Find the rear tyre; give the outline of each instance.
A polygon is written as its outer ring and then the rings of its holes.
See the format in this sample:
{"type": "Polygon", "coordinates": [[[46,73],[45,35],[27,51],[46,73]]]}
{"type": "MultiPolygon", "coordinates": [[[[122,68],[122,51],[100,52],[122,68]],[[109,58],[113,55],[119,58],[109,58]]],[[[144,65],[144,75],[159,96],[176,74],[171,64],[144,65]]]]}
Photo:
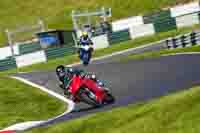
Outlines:
{"type": "Polygon", "coordinates": [[[90,63],[84,61],[83,64],[85,66],[86,66],[90,63]]]}

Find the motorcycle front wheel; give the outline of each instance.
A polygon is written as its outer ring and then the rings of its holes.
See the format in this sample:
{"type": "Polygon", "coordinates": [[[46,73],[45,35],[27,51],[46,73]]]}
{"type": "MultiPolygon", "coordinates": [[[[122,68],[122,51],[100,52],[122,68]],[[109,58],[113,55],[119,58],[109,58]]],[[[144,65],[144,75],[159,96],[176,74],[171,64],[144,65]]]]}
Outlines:
{"type": "Polygon", "coordinates": [[[107,93],[105,98],[105,102],[104,100],[105,104],[111,104],[115,102],[115,98],[109,93],[107,93]]]}
{"type": "Polygon", "coordinates": [[[83,56],[82,62],[83,60],[83,65],[87,66],[89,64],[91,56],[90,57],[90,53],[85,53],[83,56]]]}
{"type": "Polygon", "coordinates": [[[95,107],[99,107],[101,104],[96,101],[95,94],[92,92],[90,92],[84,89],[81,89],[79,93],[79,96],[81,100],[82,101],[87,104],[91,105],[95,107]]]}

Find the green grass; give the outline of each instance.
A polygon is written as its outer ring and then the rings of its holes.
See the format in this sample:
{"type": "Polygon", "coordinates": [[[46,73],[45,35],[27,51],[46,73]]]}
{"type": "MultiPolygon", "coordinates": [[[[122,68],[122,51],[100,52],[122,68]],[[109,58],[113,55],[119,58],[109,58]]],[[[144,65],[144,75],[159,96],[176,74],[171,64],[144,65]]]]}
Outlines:
{"type": "MultiPolygon", "coordinates": [[[[174,36],[192,31],[194,29],[196,29],[200,27],[200,25],[194,25],[196,26],[180,29],[158,34],[152,36],[144,37],[133,40],[128,41],[113,45],[112,45],[108,48],[96,51],[95,52],[93,57],[99,57],[101,56],[110,54],[115,52],[120,51],[127,49],[132,48],[154,42],[164,39],[168,37],[174,36]]],[[[35,64],[30,66],[24,67],[17,70],[12,70],[5,72],[0,72],[0,74],[16,73],[17,71],[22,72],[40,71],[49,70],[55,69],[56,67],[57,66],[61,64],[69,64],[79,62],[79,59],[77,55],[70,55],[72,56],[67,56],[59,58],[52,60],[50,60],[46,63],[35,64]]]]}
{"type": "Polygon", "coordinates": [[[103,112],[91,115],[78,119],[53,125],[48,127],[35,129],[30,131],[26,133],[39,133],[43,132],[48,133],[63,133],[67,132],[72,133],[94,133],[92,132],[99,133],[143,133],[195,133],[200,132],[200,128],[199,124],[200,120],[199,116],[200,108],[200,87],[194,87],[189,90],[163,97],[159,99],[155,99],[147,103],[142,103],[135,105],[130,105],[127,107],[123,107],[111,110],[112,111],[103,112]]]}
{"type": "Polygon", "coordinates": [[[147,52],[140,54],[136,54],[138,55],[134,54],[128,55],[127,57],[123,57],[117,60],[124,62],[126,62],[134,59],[138,59],[142,60],[140,59],[154,58],[158,58],[163,55],[173,54],[178,53],[193,52],[200,52],[200,46],[198,45],[196,46],[189,47],[183,48],[171,49],[167,50],[169,49],[159,51],[151,52],[147,52]]]}
{"type": "Polygon", "coordinates": [[[34,88],[18,81],[4,76],[0,76],[0,129],[4,128],[13,124],[15,124],[20,122],[36,120],[43,120],[49,118],[54,117],[64,112],[66,108],[66,107],[65,103],[61,102],[61,101],[54,98],[36,88],[34,88]]]}
{"type": "Polygon", "coordinates": [[[152,12],[161,10],[162,8],[172,6],[177,4],[184,3],[192,1],[193,0],[143,0],[141,4],[141,0],[126,0],[126,3],[122,0],[75,0],[77,1],[71,0],[61,0],[57,1],[53,0],[28,0],[30,1],[24,0],[1,0],[0,5],[0,19],[1,17],[0,26],[0,46],[3,46],[6,41],[5,33],[4,32],[6,28],[11,29],[16,27],[20,25],[27,25],[35,23],[39,18],[43,19],[49,28],[58,29],[62,28],[67,29],[72,29],[71,12],[74,9],[94,9],[99,8],[103,6],[112,8],[113,15],[112,20],[116,20],[117,19],[135,15],[146,14],[152,12]]]}

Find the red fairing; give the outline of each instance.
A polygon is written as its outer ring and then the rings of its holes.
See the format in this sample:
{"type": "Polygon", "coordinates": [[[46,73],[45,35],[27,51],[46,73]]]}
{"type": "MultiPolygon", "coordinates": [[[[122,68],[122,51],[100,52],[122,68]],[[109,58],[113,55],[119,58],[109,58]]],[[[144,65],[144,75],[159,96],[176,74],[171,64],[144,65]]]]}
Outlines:
{"type": "Polygon", "coordinates": [[[5,131],[0,131],[0,133],[15,133],[17,132],[12,130],[9,130],[5,131]]]}
{"type": "Polygon", "coordinates": [[[102,88],[98,86],[96,82],[90,79],[84,79],[83,82],[83,84],[89,88],[92,92],[94,92],[97,98],[98,103],[99,102],[102,102],[103,101],[105,97],[105,93],[102,88]]]}
{"type": "Polygon", "coordinates": [[[77,93],[82,85],[82,80],[80,76],[74,75],[72,79],[72,83],[70,85],[70,90],[72,94],[72,95],[76,96],[77,93]]]}
{"type": "Polygon", "coordinates": [[[70,91],[75,98],[77,96],[77,92],[78,92],[81,86],[85,86],[89,89],[94,93],[95,93],[96,97],[98,102],[102,102],[103,101],[105,97],[105,93],[96,83],[96,82],[90,79],[84,78],[86,79],[82,79],[80,76],[74,75],[72,79],[72,83],[71,83],[69,88],[70,90],[70,91]]]}

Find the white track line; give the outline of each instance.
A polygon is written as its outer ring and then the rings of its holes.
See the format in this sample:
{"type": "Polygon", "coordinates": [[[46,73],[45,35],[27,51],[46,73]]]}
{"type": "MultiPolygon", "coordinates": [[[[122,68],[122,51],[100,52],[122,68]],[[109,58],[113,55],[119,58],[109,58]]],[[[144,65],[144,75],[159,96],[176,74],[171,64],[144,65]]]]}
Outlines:
{"type": "Polygon", "coordinates": [[[61,100],[67,103],[70,101],[63,96],[57,93],[55,93],[55,92],[48,89],[44,87],[34,83],[30,81],[20,77],[17,77],[13,76],[12,78],[16,79],[20,81],[33,87],[38,88],[43,91],[61,100]]]}
{"type": "Polygon", "coordinates": [[[177,53],[165,54],[161,56],[170,56],[183,55],[196,55],[200,54],[200,52],[180,52],[182,53],[177,53]]]}
{"type": "Polygon", "coordinates": [[[75,106],[74,102],[70,100],[65,98],[65,97],[54,92],[44,87],[31,82],[25,79],[18,77],[11,77],[13,78],[21,81],[22,82],[32,86],[36,88],[38,88],[47,93],[63,101],[68,104],[67,111],[66,111],[62,114],[53,118],[47,119],[49,120],[35,121],[30,121],[22,123],[19,123],[6,128],[2,130],[0,130],[0,132],[2,131],[13,130],[18,132],[19,131],[23,131],[36,127],[41,126],[39,125],[44,124],[52,121],[69,113],[73,110],[75,106]]]}

